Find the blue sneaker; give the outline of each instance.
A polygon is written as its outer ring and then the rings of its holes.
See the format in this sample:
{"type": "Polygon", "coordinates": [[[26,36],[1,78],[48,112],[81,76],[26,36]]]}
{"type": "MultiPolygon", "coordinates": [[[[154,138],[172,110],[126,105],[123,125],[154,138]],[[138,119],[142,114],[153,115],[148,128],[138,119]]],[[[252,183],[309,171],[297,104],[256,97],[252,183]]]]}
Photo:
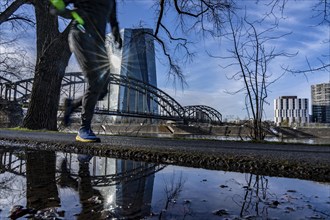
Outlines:
{"type": "Polygon", "coordinates": [[[88,163],[91,159],[93,156],[91,155],[82,154],[78,154],[78,161],[81,163],[88,163]]]}
{"type": "Polygon", "coordinates": [[[100,142],[100,138],[96,137],[96,136],[90,128],[89,129],[83,128],[81,128],[78,132],[78,133],[76,137],[76,141],[81,142],[100,142]]]}
{"type": "Polygon", "coordinates": [[[70,118],[72,111],[72,99],[67,98],[66,100],[65,98],[64,105],[64,109],[63,124],[65,127],[69,126],[71,122],[70,118]]]}

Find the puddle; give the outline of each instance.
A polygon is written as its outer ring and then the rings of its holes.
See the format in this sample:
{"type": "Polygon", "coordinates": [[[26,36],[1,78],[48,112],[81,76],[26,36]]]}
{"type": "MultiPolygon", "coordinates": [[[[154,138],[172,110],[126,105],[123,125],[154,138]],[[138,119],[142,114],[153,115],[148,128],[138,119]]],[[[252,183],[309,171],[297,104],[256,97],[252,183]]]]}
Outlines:
{"type": "Polygon", "coordinates": [[[263,176],[246,173],[240,173],[219,171],[173,166],[110,158],[49,151],[11,150],[0,147],[0,219],[9,219],[12,209],[16,207],[13,217],[24,219],[127,219],[245,219],[330,219],[330,183],[322,183],[304,180],[263,176]]]}

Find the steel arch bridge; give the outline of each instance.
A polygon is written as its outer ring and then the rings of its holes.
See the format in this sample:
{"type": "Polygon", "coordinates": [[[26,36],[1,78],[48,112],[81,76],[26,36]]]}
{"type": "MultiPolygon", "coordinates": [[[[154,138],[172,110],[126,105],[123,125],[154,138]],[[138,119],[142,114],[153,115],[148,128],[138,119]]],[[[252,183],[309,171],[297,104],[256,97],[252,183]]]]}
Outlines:
{"type": "MultiPolygon", "coordinates": [[[[111,91],[115,86],[126,89],[126,94],[133,94],[134,100],[130,100],[128,96],[126,98],[126,103],[119,103],[117,107],[111,106],[110,95],[107,100],[100,102],[96,108],[95,113],[105,115],[112,115],[132,117],[147,118],[178,121],[186,123],[192,122],[205,123],[209,123],[219,125],[222,123],[222,117],[221,113],[211,107],[203,105],[182,106],[168,94],[156,87],[139,80],[125,76],[114,74],[110,74],[110,82],[108,86],[108,90],[111,91]],[[130,107],[130,103],[135,103],[134,107],[130,107]],[[120,105],[125,107],[120,107],[120,105]]],[[[0,90],[2,98],[11,101],[16,101],[24,103],[28,103],[32,89],[33,79],[28,79],[11,83],[11,81],[0,76],[0,90]]],[[[61,97],[68,97],[75,98],[79,93],[82,94],[86,87],[86,84],[81,72],[67,72],[64,77],[62,83],[61,97]]],[[[59,103],[61,108],[63,103],[59,103]]]]}
{"type": "Polygon", "coordinates": [[[220,112],[219,112],[215,109],[211,107],[203,105],[193,105],[191,106],[186,106],[184,107],[185,113],[185,117],[188,121],[197,122],[201,121],[203,122],[207,121],[212,122],[217,122],[217,121],[221,122],[222,120],[222,116],[220,112]]]}
{"type": "MultiPolygon", "coordinates": [[[[91,182],[92,186],[100,187],[117,185],[121,183],[125,183],[132,182],[139,179],[147,177],[156,173],[160,171],[167,166],[162,164],[157,164],[129,161],[135,166],[122,170],[118,170],[110,172],[104,168],[102,171],[99,166],[101,160],[106,167],[113,164],[109,161],[107,157],[102,157],[94,156],[88,163],[91,168],[92,172],[90,174],[91,182]],[[100,170],[96,171],[99,168],[100,170]]],[[[7,172],[11,173],[17,176],[27,177],[26,172],[26,165],[27,163],[24,151],[20,150],[15,150],[7,148],[0,148],[0,174],[7,172]]],[[[79,177],[77,170],[73,170],[72,167],[78,167],[78,162],[76,158],[73,158],[73,153],[64,153],[66,154],[62,161],[66,160],[66,168],[72,168],[68,170],[62,170],[62,167],[56,167],[56,170],[55,170],[57,182],[59,182],[61,178],[61,174],[69,172],[71,177],[74,179],[78,179],[79,177]]],[[[60,161],[61,157],[57,154],[56,159],[59,163],[60,161]]],[[[111,158],[112,160],[121,161],[120,159],[111,158]]]]}

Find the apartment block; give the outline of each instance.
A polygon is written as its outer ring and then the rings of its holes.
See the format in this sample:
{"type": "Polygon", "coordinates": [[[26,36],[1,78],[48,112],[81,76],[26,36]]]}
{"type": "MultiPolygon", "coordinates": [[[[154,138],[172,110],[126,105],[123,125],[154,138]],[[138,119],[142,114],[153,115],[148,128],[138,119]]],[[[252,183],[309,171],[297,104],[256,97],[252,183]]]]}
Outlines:
{"type": "Polygon", "coordinates": [[[306,98],[299,98],[296,96],[282,96],[274,100],[274,121],[276,125],[281,126],[303,125],[304,124],[309,123],[309,108],[308,99],[306,98]]]}

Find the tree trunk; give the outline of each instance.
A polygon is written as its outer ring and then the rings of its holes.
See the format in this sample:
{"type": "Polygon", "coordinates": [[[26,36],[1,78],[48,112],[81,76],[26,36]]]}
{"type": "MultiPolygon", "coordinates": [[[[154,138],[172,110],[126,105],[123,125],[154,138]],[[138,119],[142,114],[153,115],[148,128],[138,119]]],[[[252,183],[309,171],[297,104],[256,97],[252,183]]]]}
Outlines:
{"type": "Polygon", "coordinates": [[[67,39],[68,33],[68,27],[63,33],[59,33],[58,28],[58,21],[56,16],[49,15],[49,4],[48,0],[40,0],[35,2],[35,6],[37,29],[37,55],[34,80],[28,111],[23,123],[23,127],[34,130],[38,129],[57,130],[57,117],[58,105],[60,96],[61,82],[64,76],[65,70],[71,55],[67,39]]]}
{"type": "Polygon", "coordinates": [[[47,208],[57,207],[60,206],[60,201],[59,194],[57,189],[56,180],[56,153],[49,151],[26,151],[26,201],[27,207],[32,208],[38,211],[47,208]]]}

